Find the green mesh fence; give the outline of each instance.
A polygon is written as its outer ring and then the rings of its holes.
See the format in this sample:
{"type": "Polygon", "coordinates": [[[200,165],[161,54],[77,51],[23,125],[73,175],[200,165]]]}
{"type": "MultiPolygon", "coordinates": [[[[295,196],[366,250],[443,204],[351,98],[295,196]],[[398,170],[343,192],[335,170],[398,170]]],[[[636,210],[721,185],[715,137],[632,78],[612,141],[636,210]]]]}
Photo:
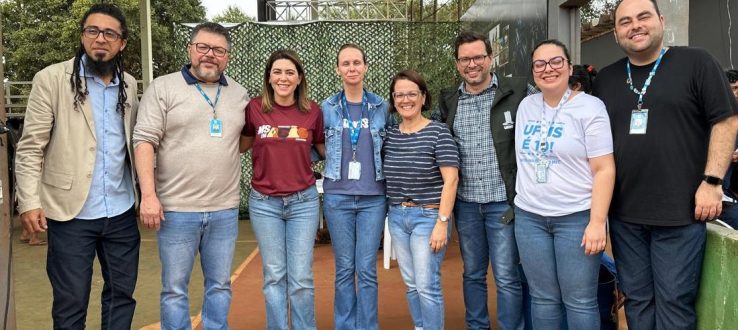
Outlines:
{"type": "MultiPolygon", "coordinates": [[[[336,52],[340,45],[350,42],[361,46],[365,50],[369,67],[365,80],[366,88],[386,98],[389,94],[389,86],[393,75],[400,70],[411,68],[423,74],[429,86],[434,105],[440,88],[457,83],[456,72],[453,62],[453,42],[460,28],[460,23],[384,22],[341,22],[322,21],[293,25],[281,25],[250,23],[239,25],[230,30],[233,41],[231,59],[226,73],[244,86],[252,97],[261,92],[267,58],[275,49],[288,48],[297,51],[304,63],[311,98],[319,102],[340,90],[342,84],[335,71],[336,52]]],[[[241,201],[240,209],[242,217],[247,217],[248,201],[252,171],[250,153],[242,156],[241,201]]],[[[186,45],[192,28],[183,25],[177,27],[177,36],[180,43],[186,45]]],[[[182,63],[187,62],[186,54],[182,52],[182,63]]],[[[323,164],[316,164],[316,170],[320,170],[323,164]]]]}

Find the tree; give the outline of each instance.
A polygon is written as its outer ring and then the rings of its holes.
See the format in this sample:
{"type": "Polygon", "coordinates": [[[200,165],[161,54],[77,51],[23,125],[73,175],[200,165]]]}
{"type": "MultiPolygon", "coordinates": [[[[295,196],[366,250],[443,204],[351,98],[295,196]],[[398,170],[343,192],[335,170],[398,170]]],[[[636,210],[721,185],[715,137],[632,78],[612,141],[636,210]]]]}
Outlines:
{"type": "Polygon", "coordinates": [[[598,18],[603,14],[609,13],[613,11],[618,0],[593,0],[586,5],[581,8],[581,18],[582,22],[587,22],[593,19],[598,18]]]}
{"type": "Polygon", "coordinates": [[[183,23],[197,23],[205,21],[205,9],[201,4],[201,0],[151,0],[152,10],[152,36],[154,67],[154,75],[155,77],[180,70],[183,64],[182,60],[186,54],[185,45],[175,43],[175,25],[183,23]]]}
{"type": "MultiPolygon", "coordinates": [[[[0,3],[0,11],[2,18],[6,65],[6,77],[10,80],[31,80],[36,72],[51,64],[72,58],[79,43],[79,20],[91,5],[100,1],[92,0],[6,0],[0,3]]],[[[175,24],[186,22],[202,22],[205,17],[205,10],[198,0],[154,0],[152,4],[152,34],[154,69],[155,76],[179,70],[183,64],[184,46],[173,44],[175,24]]],[[[124,65],[127,71],[137,78],[141,78],[139,0],[107,0],[115,4],[124,12],[130,30],[125,55],[124,65]]]]}
{"type": "Polygon", "coordinates": [[[247,15],[241,10],[241,8],[233,5],[229,5],[224,11],[217,15],[211,19],[215,22],[220,23],[240,23],[251,22],[255,20],[254,18],[247,15]]]}

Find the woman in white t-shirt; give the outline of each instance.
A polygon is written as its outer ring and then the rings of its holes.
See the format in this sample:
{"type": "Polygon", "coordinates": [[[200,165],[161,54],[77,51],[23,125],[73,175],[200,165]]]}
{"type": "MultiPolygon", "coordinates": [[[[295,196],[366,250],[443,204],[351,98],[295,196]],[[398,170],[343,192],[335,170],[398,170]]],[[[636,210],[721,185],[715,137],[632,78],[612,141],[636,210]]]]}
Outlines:
{"type": "Polygon", "coordinates": [[[537,45],[532,56],[532,75],[541,93],[529,96],[522,101],[517,112],[515,141],[518,166],[515,205],[515,231],[522,264],[530,289],[532,301],[532,327],[536,329],[559,329],[565,319],[569,329],[600,329],[600,321],[597,300],[597,287],[600,256],[606,245],[606,221],[613,190],[615,174],[612,140],[609,119],[604,105],[598,98],[570,89],[568,83],[572,68],[567,48],[558,40],[546,40],[537,45]]]}

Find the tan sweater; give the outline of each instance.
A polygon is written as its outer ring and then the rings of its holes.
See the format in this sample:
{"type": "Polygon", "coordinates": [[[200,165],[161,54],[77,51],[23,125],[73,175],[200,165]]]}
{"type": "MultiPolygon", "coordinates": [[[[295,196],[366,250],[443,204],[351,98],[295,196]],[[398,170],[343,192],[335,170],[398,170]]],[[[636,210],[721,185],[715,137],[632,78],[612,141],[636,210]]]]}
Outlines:
{"type": "MultiPolygon", "coordinates": [[[[165,211],[192,212],[208,212],[238,207],[240,198],[239,190],[240,166],[239,142],[240,134],[245,122],[244,110],[248,100],[247,90],[228,76],[228,85],[222,87],[220,98],[216,106],[217,118],[223,122],[223,137],[210,137],[209,123],[213,117],[213,110],[194,85],[188,85],[180,72],[175,72],[155,79],[143,94],[133,135],[134,147],[145,142],[151,143],[156,151],[156,167],[155,171],[157,195],[165,211]]],[[[218,84],[200,85],[213,103],[215,102],[218,84]]]]}

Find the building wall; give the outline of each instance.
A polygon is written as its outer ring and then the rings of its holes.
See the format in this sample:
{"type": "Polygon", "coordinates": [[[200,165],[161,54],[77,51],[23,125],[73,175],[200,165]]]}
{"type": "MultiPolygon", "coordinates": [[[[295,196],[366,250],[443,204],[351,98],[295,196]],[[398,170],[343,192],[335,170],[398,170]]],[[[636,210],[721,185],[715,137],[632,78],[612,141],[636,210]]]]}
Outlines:
{"type": "Polygon", "coordinates": [[[695,22],[689,26],[689,35],[690,45],[707,49],[721,64],[725,68],[735,68],[738,64],[738,1],[732,0],[700,0],[698,1],[692,1],[689,6],[691,22],[695,22]]]}
{"type": "Polygon", "coordinates": [[[588,64],[592,65],[598,70],[612,63],[625,56],[625,55],[616,43],[613,33],[606,33],[606,34],[582,43],[581,48],[581,52],[582,64],[588,64]]]}
{"type": "Polygon", "coordinates": [[[531,0],[477,0],[460,19],[465,27],[489,36],[494,52],[493,57],[495,73],[505,76],[513,76],[528,77],[530,73],[530,54],[534,45],[539,42],[546,39],[547,31],[547,1],[531,0]]]}

